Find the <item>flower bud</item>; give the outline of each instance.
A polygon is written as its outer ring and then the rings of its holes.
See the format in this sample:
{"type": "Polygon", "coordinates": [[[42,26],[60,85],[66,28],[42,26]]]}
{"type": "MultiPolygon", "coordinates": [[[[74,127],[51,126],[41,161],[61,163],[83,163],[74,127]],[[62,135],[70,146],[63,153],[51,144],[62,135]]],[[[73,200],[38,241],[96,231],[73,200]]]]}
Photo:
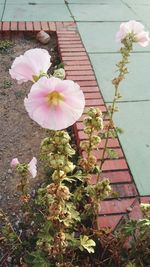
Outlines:
{"type": "Polygon", "coordinates": [[[66,71],[62,68],[58,68],[60,69],[57,69],[54,71],[53,76],[58,78],[62,80],[64,80],[66,75],[65,72],[66,71]]]}

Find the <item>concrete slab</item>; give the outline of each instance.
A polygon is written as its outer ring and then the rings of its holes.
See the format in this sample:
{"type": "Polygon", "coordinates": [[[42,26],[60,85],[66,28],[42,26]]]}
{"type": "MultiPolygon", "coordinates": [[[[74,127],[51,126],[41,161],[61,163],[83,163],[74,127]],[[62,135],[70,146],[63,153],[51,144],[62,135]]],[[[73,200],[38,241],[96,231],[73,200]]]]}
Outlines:
{"type": "MultiPolygon", "coordinates": [[[[117,52],[120,48],[120,43],[116,43],[115,38],[116,34],[119,29],[120,23],[118,22],[92,22],[86,23],[88,22],[78,22],[77,24],[81,37],[86,49],[88,53],[95,52],[117,52]]],[[[141,46],[137,45],[136,47],[135,45],[135,51],[150,51],[150,46],[143,48],[141,46]]]]}
{"type": "Polygon", "coordinates": [[[31,5],[34,4],[32,5],[37,4],[64,4],[64,0],[20,0],[22,1],[18,0],[6,0],[7,2],[7,4],[20,4],[21,1],[21,4],[27,4],[31,5]]]}
{"type": "Polygon", "coordinates": [[[120,4],[121,2],[121,4],[123,3],[119,0],[91,0],[93,1],[89,0],[67,0],[68,3],[75,4],[120,4]]]}
{"type": "Polygon", "coordinates": [[[76,4],[70,4],[69,6],[73,15],[77,21],[127,21],[131,19],[138,19],[138,18],[131,9],[127,7],[127,6],[120,3],[118,6],[112,4],[106,5],[88,4],[82,5],[76,4]]]}
{"type": "Polygon", "coordinates": [[[126,131],[119,137],[127,159],[130,169],[137,187],[141,195],[150,195],[150,126],[149,128],[150,122],[150,101],[147,102],[140,102],[135,103],[133,102],[127,103],[123,103],[119,104],[119,113],[116,113],[116,117],[115,120],[118,126],[124,129],[126,131]]]}
{"type": "MultiPolygon", "coordinates": [[[[128,69],[130,73],[126,77],[126,79],[122,82],[120,86],[120,90],[122,97],[121,101],[137,101],[150,100],[150,77],[149,73],[150,63],[150,53],[133,53],[130,60],[132,62],[128,64],[128,69]]],[[[114,92],[114,88],[111,82],[113,78],[117,75],[116,68],[117,70],[116,64],[120,59],[120,54],[90,54],[90,58],[101,90],[104,98],[106,102],[111,102],[114,92]]]]}
{"type": "Polygon", "coordinates": [[[55,4],[39,5],[41,4],[35,5],[31,5],[25,4],[19,5],[14,5],[6,4],[5,10],[3,18],[3,21],[70,21],[74,20],[72,19],[68,10],[66,6],[61,4],[57,5],[59,4],[53,5],[55,4]]]}
{"type": "Polygon", "coordinates": [[[4,7],[4,4],[0,3],[0,21],[2,18],[3,11],[4,7]]]}
{"type": "Polygon", "coordinates": [[[133,6],[134,10],[139,18],[149,27],[150,30],[150,2],[149,5],[135,5],[133,6]]]}
{"type": "Polygon", "coordinates": [[[124,3],[130,5],[128,6],[139,5],[149,5],[150,4],[149,0],[122,0],[124,3]]]}

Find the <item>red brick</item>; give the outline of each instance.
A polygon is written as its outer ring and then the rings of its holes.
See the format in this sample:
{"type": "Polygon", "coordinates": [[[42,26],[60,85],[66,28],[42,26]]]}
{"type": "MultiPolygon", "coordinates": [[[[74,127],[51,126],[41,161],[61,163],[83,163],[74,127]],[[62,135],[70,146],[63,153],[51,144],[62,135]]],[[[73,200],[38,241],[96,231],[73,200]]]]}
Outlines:
{"type": "Polygon", "coordinates": [[[67,52],[63,52],[61,53],[63,57],[77,57],[82,56],[80,57],[85,56],[86,56],[88,55],[84,52],[73,52],[69,51],[67,52]]]}
{"type": "Polygon", "coordinates": [[[31,22],[26,22],[26,30],[29,31],[33,31],[33,23],[31,22]]]}
{"type": "Polygon", "coordinates": [[[137,219],[141,219],[143,216],[142,212],[140,208],[140,204],[139,204],[138,200],[136,201],[135,202],[132,208],[131,207],[131,211],[129,211],[129,215],[128,213],[130,219],[135,219],[133,220],[137,219]]]}
{"type": "Polygon", "coordinates": [[[56,29],[59,30],[61,29],[62,31],[64,27],[63,22],[56,22],[56,29]]]}
{"type": "Polygon", "coordinates": [[[105,216],[98,216],[97,221],[98,219],[97,223],[98,225],[98,229],[105,228],[111,228],[112,231],[115,230],[115,229],[119,223],[123,220],[123,216],[121,215],[110,215],[105,216]]]}
{"type": "Polygon", "coordinates": [[[10,22],[3,22],[2,25],[2,31],[10,31],[10,22]]]}
{"type": "MultiPolygon", "coordinates": [[[[75,62],[74,60],[70,61],[66,61],[68,60],[64,61],[65,69],[66,67],[67,66],[75,66],[73,67],[78,66],[78,70],[80,67],[81,66],[87,65],[90,66],[89,60],[87,59],[88,60],[80,61],[80,60],[75,62]]],[[[86,85],[84,86],[89,86],[87,85],[86,85]]]]}
{"type": "Polygon", "coordinates": [[[80,76],[76,76],[66,75],[66,77],[67,79],[77,81],[75,82],[82,81],[95,81],[95,79],[94,75],[88,76],[83,76],[85,75],[80,76]]]}
{"type": "Polygon", "coordinates": [[[144,196],[140,198],[141,203],[149,203],[150,205],[150,196],[144,196]]]}
{"type": "Polygon", "coordinates": [[[117,199],[102,201],[100,205],[99,212],[99,214],[112,214],[127,213],[130,208],[132,208],[135,200],[136,199],[133,198],[129,199],[123,199],[117,200],[117,199]]]}
{"type": "Polygon", "coordinates": [[[78,81],[78,84],[83,87],[87,87],[88,85],[88,87],[91,86],[97,86],[97,82],[95,81],[90,81],[86,80],[88,81],[78,81]]]}
{"type": "MultiPolygon", "coordinates": [[[[101,159],[103,152],[103,150],[101,149],[99,150],[93,150],[92,154],[98,159],[101,159]]],[[[121,149],[122,148],[117,148],[113,150],[117,151],[116,152],[118,156],[118,158],[123,158],[123,153],[121,149]]],[[[108,159],[108,155],[106,152],[104,158],[107,159],[108,159]]],[[[84,157],[88,156],[86,155],[88,154],[84,152],[82,153],[84,157]]]]}
{"type": "Polygon", "coordinates": [[[41,26],[40,22],[33,22],[33,26],[35,31],[40,31],[42,29],[41,26]]]}
{"type": "Polygon", "coordinates": [[[49,27],[47,22],[45,21],[41,21],[41,26],[42,30],[47,31],[49,31],[49,27]]]}
{"type": "Polygon", "coordinates": [[[70,42],[68,43],[72,42],[70,43],[75,42],[79,42],[77,41],[81,42],[81,39],[77,36],[72,37],[74,36],[62,36],[60,37],[59,35],[59,42],[70,42]]]}
{"type": "Polygon", "coordinates": [[[127,197],[136,197],[138,194],[134,184],[132,183],[128,183],[130,184],[118,184],[112,185],[112,188],[113,192],[118,194],[118,197],[124,198],[127,197]]]}
{"type": "Polygon", "coordinates": [[[14,21],[10,23],[12,24],[10,25],[11,31],[17,31],[18,27],[18,23],[14,21]]]}
{"type": "Polygon", "coordinates": [[[127,170],[128,168],[126,161],[123,159],[116,159],[114,160],[105,160],[105,161],[102,167],[102,170],[104,171],[108,170],[106,171],[115,170],[127,170]]]}
{"type": "Polygon", "coordinates": [[[129,172],[130,171],[113,171],[111,172],[102,172],[101,176],[104,177],[108,177],[111,182],[112,183],[116,183],[131,182],[132,180],[132,178],[129,172]]]}
{"type": "Polygon", "coordinates": [[[69,27],[76,26],[76,23],[74,22],[63,22],[63,24],[65,27],[69,27]]]}
{"type": "Polygon", "coordinates": [[[58,42],[61,48],[63,45],[63,47],[67,47],[67,43],[68,44],[72,47],[72,46],[77,47],[78,47],[79,44],[81,47],[81,44],[83,48],[82,42],[80,41],[63,41],[58,39],[58,42]]]}
{"type": "Polygon", "coordinates": [[[19,31],[24,31],[25,29],[25,22],[18,22],[18,27],[19,31]]]}
{"type": "MultiPolygon", "coordinates": [[[[115,139],[109,139],[108,142],[108,147],[115,148],[120,147],[119,143],[117,138],[115,139]]],[[[82,131],[78,131],[78,135],[80,140],[86,140],[87,139],[87,135],[82,131]]],[[[103,148],[105,144],[105,139],[103,139],[99,146],[99,148],[103,148]]]]}
{"type": "Polygon", "coordinates": [[[55,22],[48,22],[48,24],[51,32],[52,31],[56,31],[56,26],[55,22]]]}
{"type": "Polygon", "coordinates": [[[91,99],[98,98],[102,98],[101,94],[99,93],[101,92],[92,92],[90,93],[84,93],[85,99],[91,99]]]}
{"type": "Polygon", "coordinates": [[[75,47],[69,48],[69,45],[68,48],[61,48],[60,46],[60,49],[62,53],[62,54],[67,53],[80,52],[85,52],[85,49],[82,47],[77,48],[79,47],[75,47]]]}
{"type": "Polygon", "coordinates": [[[81,85],[81,89],[82,89],[84,93],[89,93],[100,92],[99,89],[99,87],[97,86],[90,86],[82,87],[81,85]]]}
{"type": "Polygon", "coordinates": [[[0,32],[2,29],[2,22],[0,22],[0,32]]]}
{"type": "Polygon", "coordinates": [[[67,49],[71,48],[69,49],[78,48],[83,48],[83,46],[81,42],[80,43],[70,44],[67,43],[63,44],[60,42],[59,43],[60,50],[63,49],[67,49]]]}
{"type": "Polygon", "coordinates": [[[78,71],[79,69],[82,70],[92,70],[91,66],[89,65],[91,64],[86,64],[88,65],[83,65],[77,66],[79,65],[71,66],[64,65],[66,66],[64,66],[66,71],[74,70],[78,71]]]}
{"type": "Polygon", "coordinates": [[[57,33],[58,36],[79,36],[78,32],[74,31],[66,31],[64,30],[63,32],[58,30],[57,33]]]}
{"type": "Polygon", "coordinates": [[[92,70],[85,70],[87,71],[83,70],[78,70],[80,69],[76,70],[70,70],[66,72],[69,77],[69,75],[72,76],[70,75],[77,76],[87,76],[85,77],[89,76],[93,76],[94,74],[92,70]]]}
{"type": "Polygon", "coordinates": [[[69,55],[67,56],[63,56],[63,60],[66,61],[75,61],[73,62],[78,61],[87,61],[88,59],[89,58],[85,55],[86,56],[74,56],[73,53],[70,57],[69,55]]]}
{"type": "MultiPolygon", "coordinates": [[[[111,183],[123,183],[127,182],[125,183],[130,182],[131,184],[132,179],[130,174],[129,171],[108,171],[106,172],[102,172],[101,174],[101,178],[107,178],[109,179],[111,183]]],[[[92,178],[92,183],[96,183],[96,175],[93,175],[92,178]]]]}
{"type": "MultiPolygon", "coordinates": [[[[100,105],[102,106],[95,106],[96,108],[99,107],[99,108],[101,111],[102,112],[106,112],[107,110],[105,105],[100,105]]],[[[84,112],[84,114],[86,114],[88,109],[89,109],[89,107],[85,107],[84,112]]]]}
{"type": "Polygon", "coordinates": [[[103,101],[100,97],[96,99],[86,99],[85,104],[87,106],[99,106],[104,105],[104,102],[103,101]]]}

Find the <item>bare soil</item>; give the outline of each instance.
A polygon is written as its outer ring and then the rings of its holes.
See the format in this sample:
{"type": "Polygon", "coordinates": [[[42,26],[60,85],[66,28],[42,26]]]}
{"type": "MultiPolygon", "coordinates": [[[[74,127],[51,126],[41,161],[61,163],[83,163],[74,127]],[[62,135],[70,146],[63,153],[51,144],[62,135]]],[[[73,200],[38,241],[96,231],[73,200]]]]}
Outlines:
{"type": "MultiPolygon", "coordinates": [[[[24,99],[30,90],[33,82],[29,82],[18,85],[16,81],[11,79],[9,74],[9,70],[15,58],[29,49],[38,47],[47,49],[51,56],[52,66],[50,71],[52,71],[55,65],[59,63],[57,48],[57,40],[54,34],[51,35],[51,39],[48,45],[41,45],[36,39],[35,34],[28,33],[23,35],[14,35],[12,40],[14,45],[5,51],[0,51],[0,125],[0,195],[0,207],[10,215],[16,217],[16,212],[18,208],[18,197],[16,191],[17,181],[10,167],[11,158],[17,157],[21,163],[25,162],[27,163],[31,160],[33,156],[38,156],[39,146],[41,140],[45,135],[45,131],[30,119],[24,107],[24,99]]],[[[37,184],[37,181],[40,181],[40,176],[33,180],[32,178],[31,185],[37,184]]]]}

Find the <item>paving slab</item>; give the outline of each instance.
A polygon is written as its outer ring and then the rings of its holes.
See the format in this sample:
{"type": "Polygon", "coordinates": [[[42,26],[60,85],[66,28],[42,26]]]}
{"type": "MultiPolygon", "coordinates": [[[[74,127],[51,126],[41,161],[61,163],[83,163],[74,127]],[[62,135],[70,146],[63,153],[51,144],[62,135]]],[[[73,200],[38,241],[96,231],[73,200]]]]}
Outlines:
{"type": "Polygon", "coordinates": [[[139,5],[150,5],[150,4],[149,0],[122,0],[124,3],[130,5],[128,6],[139,5]]]}
{"type": "MultiPolygon", "coordinates": [[[[78,22],[77,24],[83,42],[87,52],[91,53],[92,52],[96,53],[103,52],[117,52],[120,48],[120,43],[115,42],[115,37],[117,32],[119,29],[120,23],[118,22],[78,22]]],[[[137,51],[150,51],[150,45],[144,48],[140,47],[142,46],[136,45],[134,50],[137,51]]]]}
{"type": "Polygon", "coordinates": [[[70,4],[69,6],[72,13],[76,21],[127,21],[131,19],[138,19],[138,18],[130,8],[125,5],[120,3],[119,5],[107,4],[109,5],[86,4],[82,5],[78,4],[70,4]]]}
{"type": "Polygon", "coordinates": [[[21,1],[21,4],[27,4],[31,5],[34,4],[32,5],[37,4],[64,4],[64,0],[6,0],[7,4],[20,4],[21,1]]]}
{"type": "Polygon", "coordinates": [[[149,5],[135,5],[133,6],[134,10],[139,18],[144,22],[142,23],[145,23],[149,28],[150,30],[150,3],[149,1],[149,5]]]}
{"type": "Polygon", "coordinates": [[[119,4],[121,3],[122,5],[122,1],[120,0],[91,0],[93,1],[89,0],[67,0],[68,3],[75,4],[119,4]]]}
{"type": "Polygon", "coordinates": [[[62,4],[57,5],[59,4],[53,5],[55,4],[39,5],[41,4],[35,5],[31,5],[25,4],[19,5],[19,4],[14,5],[6,4],[5,10],[3,18],[3,21],[71,21],[73,20],[66,6],[62,4]]]}
{"type": "Polygon", "coordinates": [[[3,12],[4,6],[5,5],[0,3],[0,20],[1,20],[3,12]]]}
{"type": "Polygon", "coordinates": [[[146,102],[136,102],[124,103],[118,104],[119,108],[119,113],[116,113],[115,121],[119,127],[123,128],[126,131],[121,135],[119,137],[120,141],[125,153],[130,169],[137,187],[141,195],[150,195],[150,185],[149,187],[150,181],[150,126],[149,128],[150,122],[150,101],[146,102]]]}
{"type": "MultiPolygon", "coordinates": [[[[127,75],[125,80],[121,82],[120,89],[122,97],[121,101],[137,101],[150,100],[150,77],[149,73],[150,61],[150,53],[133,53],[130,59],[131,63],[128,64],[128,68],[130,73],[127,75]]],[[[116,63],[120,60],[121,56],[118,54],[90,54],[90,58],[100,87],[104,98],[106,102],[111,102],[114,92],[114,88],[111,82],[113,78],[117,75],[116,68],[117,70],[116,63]]]]}

